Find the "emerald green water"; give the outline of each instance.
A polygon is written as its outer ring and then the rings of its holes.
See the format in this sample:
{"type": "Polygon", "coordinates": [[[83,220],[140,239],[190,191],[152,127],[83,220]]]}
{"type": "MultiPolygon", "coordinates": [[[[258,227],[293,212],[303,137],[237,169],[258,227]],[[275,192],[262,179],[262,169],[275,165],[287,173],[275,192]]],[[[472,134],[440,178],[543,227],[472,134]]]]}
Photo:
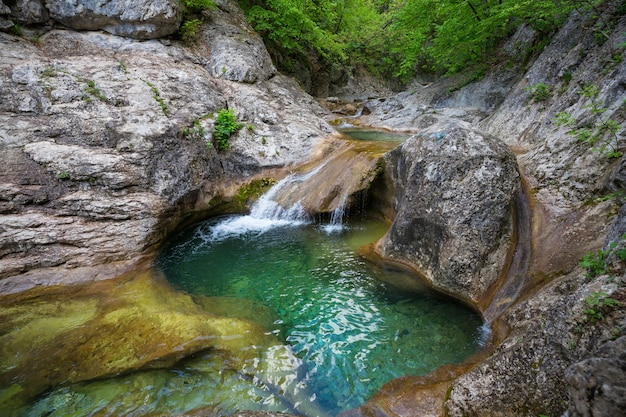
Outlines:
{"type": "MultiPolygon", "coordinates": [[[[389,380],[405,375],[423,375],[444,364],[461,362],[480,348],[482,337],[481,318],[469,309],[423,288],[407,294],[386,283],[401,277],[401,273],[382,269],[364,260],[356,254],[358,248],[379,238],[384,232],[384,227],[376,222],[344,225],[341,232],[328,233],[325,228],[297,221],[276,222],[244,216],[234,216],[208,221],[182,235],[162,251],[158,263],[171,283],[182,291],[206,296],[248,300],[265,307],[275,319],[268,322],[266,315],[258,320],[288,345],[303,364],[298,376],[305,383],[315,399],[331,415],[360,406],[389,380]]],[[[249,408],[288,410],[268,406],[272,401],[267,394],[264,400],[242,402],[239,407],[225,406],[231,412],[249,408]]],[[[224,395],[216,392],[206,402],[219,402],[224,395]]]]}

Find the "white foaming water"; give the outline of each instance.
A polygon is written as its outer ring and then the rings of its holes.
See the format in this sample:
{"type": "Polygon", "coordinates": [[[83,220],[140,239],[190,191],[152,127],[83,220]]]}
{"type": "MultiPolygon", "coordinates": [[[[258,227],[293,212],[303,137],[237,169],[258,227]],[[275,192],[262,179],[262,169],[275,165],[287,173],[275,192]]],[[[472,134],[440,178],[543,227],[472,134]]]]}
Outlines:
{"type": "Polygon", "coordinates": [[[254,204],[249,215],[231,217],[210,227],[209,241],[218,241],[230,237],[251,233],[260,234],[278,227],[293,227],[303,225],[311,222],[311,218],[301,204],[297,202],[290,207],[286,208],[277,203],[274,199],[286,186],[290,188],[309,179],[318,173],[326,163],[323,163],[311,171],[303,174],[299,173],[290,175],[277,183],[254,204]]]}
{"type": "Polygon", "coordinates": [[[480,332],[479,337],[479,341],[480,347],[486,347],[489,342],[491,337],[492,331],[492,330],[488,322],[485,320],[482,325],[479,329],[480,332]]]}
{"type": "Polygon", "coordinates": [[[330,223],[326,225],[321,226],[321,228],[325,233],[330,234],[340,232],[344,230],[343,219],[348,196],[347,194],[344,194],[341,199],[340,203],[337,208],[334,209],[331,215],[330,223]]]}

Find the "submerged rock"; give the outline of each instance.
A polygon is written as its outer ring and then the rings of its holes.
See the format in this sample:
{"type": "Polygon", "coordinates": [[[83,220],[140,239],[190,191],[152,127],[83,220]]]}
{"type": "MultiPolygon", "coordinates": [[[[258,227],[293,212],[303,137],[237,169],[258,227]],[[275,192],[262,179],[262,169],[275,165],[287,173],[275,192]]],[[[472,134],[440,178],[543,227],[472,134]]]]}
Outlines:
{"type": "Polygon", "coordinates": [[[490,290],[506,270],[508,256],[515,243],[513,236],[515,224],[514,206],[516,197],[521,187],[515,158],[509,149],[496,138],[478,133],[460,122],[438,126],[424,131],[408,140],[401,146],[386,156],[387,169],[395,189],[394,203],[396,217],[388,232],[377,244],[377,249],[384,257],[403,263],[407,263],[427,279],[435,288],[482,306],[489,300],[490,290]]]}
{"type": "MultiPolygon", "coordinates": [[[[290,410],[321,417],[325,415],[302,381],[302,361],[265,328],[249,320],[220,316],[198,304],[190,296],[175,291],[150,270],[140,273],[131,273],[116,279],[81,286],[35,289],[5,298],[0,313],[2,334],[0,340],[0,412],[9,416],[28,408],[33,398],[50,387],[81,383],[71,388],[60,388],[34,405],[32,411],[49,412],[52,402],[55,409],[83,407],[86,414],[108,402],[105,408],[116,414],[122,406],[134,407],[143,401],[133,402],[133,398],[154,395],[147,392],[153,384],[163,384],[177,395],[189,394],[190,387],[208,384],[207,379],[226,379],[246,400],[252,395],[258,401],[272,399],[281,410],[290,410]],[[148,370],[169,367],[198,352],[206,352],[210,357],[199,356],[186,361],[181,372],[148,370]],[[92,381],[113,375],[128,374],[126,383],[134,389],[120,388],[120,382],[92,381]],[[93,394],[99,401],[90,400],[93,394]]],[[[206,403],[192,403],[179,405],[189,410],[206,403]]],[[[152,411],[158,411],[159,398],[155,398],[152,411]]]]}

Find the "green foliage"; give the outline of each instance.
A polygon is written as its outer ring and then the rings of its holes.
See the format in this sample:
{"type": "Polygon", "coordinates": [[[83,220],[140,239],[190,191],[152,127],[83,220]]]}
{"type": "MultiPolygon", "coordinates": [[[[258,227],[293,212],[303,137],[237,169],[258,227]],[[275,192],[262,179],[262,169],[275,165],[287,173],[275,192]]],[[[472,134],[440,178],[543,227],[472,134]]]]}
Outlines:
{"type": "Polygon", "coordinates": [[[184,138],[204,138],[206,132],[204,128],[201,124],[200,119],[195,118],[191,127],[185,127],[182,132],[184,138]]]}
{"type": "Polygon", "coordinates": [[[202,22],[199,19],[196,18],[192,19],[183,21],[179,30],[179,34],[181,38],[184,42],[189,43],[193,42],[196,38],[198,34],[198,29],[202,22]]]}
{"type": "Polygon", "coordinates": [[[620,237],[619,241],[613,243],[609,246],[607,252],[601,249],[596,253],[586,253],[581,259],[580,266],[587,270],[585,277],[589,279],[592,279],[598,276],[611,273],[619,273],[623,272],[623,265],[611,266],[607,260],[610,255],[614,255],[622,262],[626,261],[626,246],[618,248],[621,245],[626,244],[626,233],[620,237]],[[618,270],[610,270],[613,266],[618,270]]]}
{"type": "Polygon", "coordinates": [[[85,93],[95,97],[104,102],[106,102],[106,97],[101,91],[93,80],[86,80],[86,82],[87,86],[83,89],[85,93]]]}
{"type": "Polygon", "coordinates": [[[183,0],[181,3],[184,13],[182,22],[178,32],[181,39],[186,43],[191,43],[198,37],[198,30],[203,20],[203,11],[210,10],[216,8],[216,3],[212,0],[183,0]]]}
{"type": "Polygon", "coordinates": [[[567,133],[574,137],[575,142],[592,145],[592,150],[598,152],[609,159],[621,157],[619,132],[622,128],[621,124],[614,120],[603,116],[607,109],[599,98],[600,88],[595,85],[586,85],[578,92],[582,100],[587,100],[588,102],[584,107],[587,111],[587,116],[591,117],[593,121],[581,126],[577,126],[578,120],[567,112],[559,112],[552,121],[556,126],[561,127],[563,126],[571,128],[567,133]]]}
{"type": "Polygon", "coordinates": [[[237,131],[243,127],[243,124],[237,122],[233,109],[222,109],[218,111],[213,130],[213,135],[216,147],[218,151],[226,151],[230,146],[229,139],[237,131]]]}
{"type": "MultiPolygon", "coordinates": [[[[577,9],[582,11],[596,8],[601,0],[364,0],[239,0],[253,28],[259,32],[269,47],[276,52],[284,66],[288,65],[290,57],[302,55],[321,57],[315,64],[334,65],[363,65],[376,74],[394,75],[408,79],[420,71],[443,73],[455,73],[486,62],[491,53],[522,24],[529,25],[540,33],[545,41],[561,25],[572,10],[577,9]]],[[[537,44],[545,45],[541,38],[537,44]]]]}
{"type": "Polygon", "coordinates": [[[581,267],[587,270],[585,277],[591,279],[603,274],[606,273],[605,259],[607,254],[603,250],[599,250],[596,254],[592,253],[588,253],[583,256],[580,262],[581,267]]]}
{"type": "Polygon", "coordinates": [[[525,23],[542,33],[548,34],[559,26],[573,7],[573,1],[528,0],[421,0],[403,2],[393,13],[393,22],[390,27],[393,49],[396,54],[404,54],[399,70],[400,74],[410,75],[417,65],[428,70],[454,73],[470,65],[485,60],[488,55],[500,42],[520,25],[525,23]]]}
{"type": "Polygon", "coordinates": [[[128,74],[128,70],[125,61],[121,60],[119,62],[119,66],[121,70],[122,70],[124,74],[128,74]]]}
{"type": "Polygon", "coordinates": [[[13,26],[10,27],[9,30],[10,33],[16,36],[22,37],[24,34],[24,29],[22,25],[18,23],[14,23],[13,26]]]}
{"type": "Polygon", "coordinates": [[[621,306],[621,303],[617,300],[610,298],[608,293],[596,291],[586,297],[583,301],[586,307],[583,311],[586,317],[586,321],[591,322],[602,320],[605,313],[611,308],[621,306]]]}
{"type": "Polygon", "coordinates": [[[167,105],[162,97],[161,98],[160,92],[156,86],[150,82],[145,80],[143,80],[145,84],[149,87],[150,87],[153,97],[161,109],[163,113],[167,118],[168,115],[168,110],[167,105]]]}
{"type": "Polygon", "coordinates": [[[205,10],[209,10],[216,7],[215,1],[210,0],[183,0],[181,3],[184,9],[185,13],[200,13],[205,10]]]}
{"type": "Polygon", "coordinates": [[[552,90],[549,86],[544,83],[539,83],[532,86],[526,88],[525,90],[530,92],[532,102],[536,103],[546,101],[552,96],[552,90]]]}

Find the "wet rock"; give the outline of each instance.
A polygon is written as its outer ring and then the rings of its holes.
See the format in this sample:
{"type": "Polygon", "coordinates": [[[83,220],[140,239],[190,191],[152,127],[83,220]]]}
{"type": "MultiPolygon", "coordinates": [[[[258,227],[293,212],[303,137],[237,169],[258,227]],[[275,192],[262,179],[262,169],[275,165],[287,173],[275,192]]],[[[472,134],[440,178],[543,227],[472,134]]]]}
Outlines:
{"type": "Polygon", "coordinates": [[[520,188],[520,181],[515,158],[508,148],[498,139],[477,132],[459,122],[452,122],[423,131],[386,156],[387,169],[395,188],[394,204],[396,217],[389,231],[377,244],[377,250],[386,258],[409,264],[438,289],[483,306],[489,298],[489,290],[497,282],[506,267],[506,259],[515,242],[512,238],[515,225],[514,201],[520,188]]]}
{"type": "Polygon", "coordinates": [[[136,1],[131,3],[119,2],[84,1],[79,2],[72,0],[48,0],[46,4],[52,18],[71,28],[81,30],[103,30],[116,35],[125,36],[140,39],[151,39],[169,35],[177,31],[182,21],[182,11],[178,2],[169,0],[147,1],[136,1]]]}
{"type": "MultiPolygon", "coordinates": [[[[229,375],[228,383],[244,385],[246,390],[257,389],[263,384],[253,384],[252,378],[278,390],[291,407],[307,415],[325,416],[297,376],[302,362],[264,328],[250,321],[219,316],[195,303],[189,296],[172,290],[163,280],[149,271],[124,275],[116,279],[82,286],[33,289],[4,299],[0,314],[2,325],[0,340],[0,378],[3,401],[0,405],[1,412],[17,410],[48,387],[98,379],[130,372],[168,367],[197,352],[208,350],[223,360],[197,360],[195,365],[188,362],[185,373],[201,366],[215,368],[213,377],[222,379],[229,375]],[[242,382],[241,373],[251,376],[242,382]]],[[[140,372],[129,376],[129,384],[135,379],[143,380],[140,391],[129,394],[145,396],[145,382],[153,374],[140,372]]],[[[63,397],[72,395],[70,390],[63,389],[54,408],[62,407],[63,397]]],[[[70,403],[69,407],[77,407],[83,394],[70,403]]],[[[114,393],[113,407],[121,406],[114,393]]],[[[126,398],[128,391],[125,387],[120,394],[126,398]]],[[[106,386],[106,381],[92,383],[106,386]]]]}

